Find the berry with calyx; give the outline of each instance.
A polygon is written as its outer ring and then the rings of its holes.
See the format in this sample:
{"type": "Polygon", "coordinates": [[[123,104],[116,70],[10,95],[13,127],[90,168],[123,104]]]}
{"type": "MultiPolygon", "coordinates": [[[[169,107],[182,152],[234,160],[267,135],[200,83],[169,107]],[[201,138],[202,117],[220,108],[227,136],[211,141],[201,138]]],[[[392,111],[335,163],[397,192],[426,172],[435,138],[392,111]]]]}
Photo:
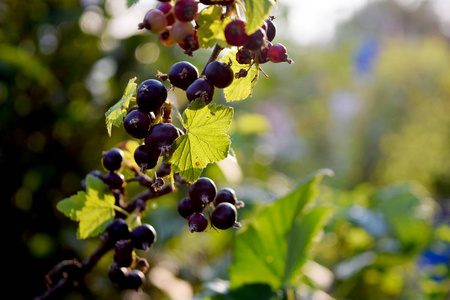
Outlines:
{"type": "Polygon", "coordinates": [[[122,162],[124,159],[124,154],[122,150],[118,148],[112,148],[112,149],[102,153],[102,163],[106,170],[113,171],[120,169],[122,162]]]}
{"type": "Polygon", "coordinates": [[[156,171],[156,176],[159,177],[164,177],[170,175],[171,171],[171,164],[163,162],[159,165],[159,166],[157,170],[156,171]]]}
{"type": "Polygon", "coordinates": [[[270,61],[268,56],[268,52],[269,48],[264,48],[259,51],[257,51],[258,57],[258,62],[259,64],[263,64],[269,61],[270,61]]]}
{"type": "Polygon", "coordinates": [[[168,74],[170,82],[173,86],[177,87],[183,90],[185,90],[198,78],[199,74],[198,69],[194,65],[187,61],[181,61],[174,64],[170,69],[168,74]]]}
{"type": "Polygon", "coordinates": [[[189,197],[185,197],[179,202],[178,207],[178,213],[184,218],[188,219],[193,213],[198,212],[202,212],[205,205],[192,201],[189,197]]]}
{"type": "Polygon", "coordinates": [[[147,135],[151,127],[151,123],[153,122],[154,117],[147,112],[140,110],[137,106],[131,109],[127,114],[124,119],[123,124],[124,122],[124,128],[127,133],[133,137],[138,139],[143,138],[147,135]]]}
{"type": "Polygon", "coordinates": [[[167,96],[167,90],[163,84],[159,81],[154,79],[148,79],[139,84],[137,91],[136,100],[137,104],[142,111],[146,112],[150,112],[158,110],[163,105],[166,100],[167,96]]]}
{"type": "Polygon", "coordinates": [[[270,17],[265,21],[266,23],[266,27],[265,29],[267,38],[269,42],[273,41],[276,35],[276,27],[272,20],[274,19],[270,17]]]}
{"type": "Polygon", "coordinates": [[[140,145],[135,149],[134,154],[134,159],[137,164],[140,168],[141,172],[145,174],[147,170],[153,169],[157,165],[159,157],[159,152],[157,151],[151,151],[144,145],[140,145]]]}
{"type": "Polygon", "coordinates": [[[267,46],[268,42],[266,34],[264,30],[260,27],[253,34],[249,35],[245,42],[243,46],[248,49],[254,51],[260,50],[261,49],[267,46]]]}
{"type": "Polygon", "coordinates": [[[233,227],[240,227],[240,223],[236,221],[237,219],[237,211],[235,206],[227,202],[223,202],[216,206],[212,214],[211,221],[213,226],[219,229],[224,230],[233,227]]]}
{"type": "Polygon", "coordinates": [[[194,212],[189,218],[188,221],[189,229],[191,233],[196,232],[200,232],[205,231],[208,225],[208,221],[207,219],[202,213],[198,212],[194,212]]]}
{"type": "Polygon", "coordinates": [[[106,229],[106,231],[108,235],[108,240],[110,244],[111,245],[115,245],[116,242],[122,240],[126,240],[130,238],[130,231],[128,225],[125,220],[118,218],[117,218],[111,223],[110,223],[106,229]]]}
{"type": "Polygon", "coordinates": [[[217,88],[224,88],[230,86],[234,79],[234,73],[229,64],[221,61],[213,61],[206,66],[205,73],[206,78],[217,88]]]}
{"type": "Polygon", "coordinates": [[[132,263],[134,258],[133,255],[133,247],[130,242],[129,240],[124,239],[122,240],[116,241],[114,254],[113,258],[115,263],[120,267],[127,267],[131,266],[132,263]]]}
{"type": "Polygon", "coordinates": [[[174,10],[175,16],[179,21],[184,22],[189,22],[193,20],[194,20],[196,14],[198,9],[198,5],[196,1],[192,0],[179,0],[175,3],[174,10]]]}
{"type": "Polygon", "coordinates": [[[119,288],[124,289],[132,289],[137,290],[142,286],[145,281],[145,276],[143,272],[139,270],[136,269],[132,269],[119,284],[119,288]]]}
{"type": "Polygon", "coordinates": [[[197,50],[200,48],[198,40],[198,36],[197,34],[198,30],[194,29],[194,33],[191,35],[192,34],[187,35],[183,43],[179,43],[178,45],[184,50],[185,50],[184,53],[190,56],[192,56],[192,52],[197,50]]]}
{"type": "Polygon", "coordinates": [[[164,155],[168,152],[170,147],[177,137],[178,138],[180,135],[180,133],[176,126],[170,123],[158,123],[151,128],[149,133],[145,139],[145,145],[149,151],[156,153],[159,155],[164,155]]]}
{"type": "Polygon", "coordinates": [[[113,263],[109,267],[108,275],[110,279],[115,285],[119,285],[125,278],[129,273],[128,269],[125,267],[119,267],[118,265],[113,263]]]}
{"type": "Polygon", "coordinates": [[[272,63],[288,62],[290,64],[294,62],[288,57],[287,52],[287,51],[284,45],[278,43],[271,46],[268,51],[268,57],[272,63]]]}
{"type": "Polygon", "coordinates": [[[245,30],[245,22],[239,19],[236,19],[227,24],[224,30],[225,40],[226,38],[227,43],[233,46],[240,46],[244,45],[247,40],[248,36],[245,30]]]}
{"type": "Polygon", "coordinates": [[[165,30],[160,33],[159,34],[158,36],[161,43],[163,45],[167,47],[168,47],[172,46],[176,44],[176,41],[171,37],[170,30],[170,26],[168,26],[165,30]]]}
{"type": "Polygon", "coordinates": [[[134,228],[131,232],[131,244],[134,248],[146,251],[147,250],[155,243],[157,239],[157,235],[155,229],[149,224],[144,224],[134,228]]]}
{"type": "Polygon", "coordinates": [[[197,78],[186,90],[186,95],[189,101],[190,102],[196,99],[200,98],[207,104],[208,104],[212,101],[214,93],[214,86],[208,79],[202,78],[197,78]]]}
{"type": "Polygon", "coordinates": [[[237,198],[234,190],[230,188],[224,188],[219,190],[215,198],[214,202],[214,206],[216,206],[216,207],[221,203],[226,202],[231,204],[237,207],[241,207],[245,205],[244,204],[243,202],[238,200],[237,198]]]}
{"type": "Polygon", "coordinates": [[[191,185],[189,191],[189,195],[190,199],[199,205],[205,205],[213,201],[217,193],[217,189],[214,181],[209,178],[205,177],[200,177],[196,182],[191,185]]]}
{"type": "Polygon", "coordinates": [[[187,38],[194,35],[194,30],[193,25],[189,22],[184,22],[176,21],[172,26],[171,30],[170,28],[171,33],[171,37],[178,43],[185,43],[187,38]]]}
{"type": "Polygon", "coordinates": [[[153,10],[148,11],[145,16],[143,22],[138,25],[138,28],[141,29],[145,28],[145,29],[149,30],[153,33],[158,34],[165,29],[168,24],[165,14],[160,10],[156,9],[151,9],[153,10]]]}
{"type": "Polygon", "coordinates": [[[123,187],[125,182],[125,179],[123,174],[113,171],[108,171],[103,177],[103,181],[112,189],[119,189],[123,187]]]}

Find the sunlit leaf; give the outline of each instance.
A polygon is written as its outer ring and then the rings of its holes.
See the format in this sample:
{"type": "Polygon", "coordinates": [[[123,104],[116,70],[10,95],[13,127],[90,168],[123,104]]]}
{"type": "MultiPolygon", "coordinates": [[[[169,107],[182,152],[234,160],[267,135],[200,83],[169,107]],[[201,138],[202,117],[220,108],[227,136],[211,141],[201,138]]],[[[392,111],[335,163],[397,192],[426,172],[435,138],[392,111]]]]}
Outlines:
{"type": "Polygon", "coordinates": [[[197,21],[198,26],[198,31],[197,33],[199,45],[202,48],[214,47],[216,43],[223,48],[230,47],[226,41],[224,33],[224,28],[232,19],[228,17],[222,19],[222,10],[221,6],[212,5],[200,11],[197,21]]]}
{"type": "Polygon", "coordinates": [[[272,7],[276,5],[276,2],[272,0],[244,0],[245,5],[247,13],[246,16],[247,19],[246,24],[246,30],[247,34],[251,34],[255,32],[262,24],[264,20],[268,17],[272,7]]]}
{"type": "Polygon", "coordinates": [[[199,99],[190,104],[183,114],[183,124],[186,130],[185,134],[176,139],[172,147],[174,149],[169,161],[172,164],[173,172],[179,172],[181,176],[190,182],[195,182],[199,177],[203,169],[210,163],[216,162],[225,159],[228,154],[231,141],[226,133],[230,125],[233,115],[233,108],[214,104],[204,105],[203,101],[199,99]]]}
{"type": "Polygon", "coordinates": [[[117,127],[121,125],[126,114],[131,100],[134,99],[136,92],[136,88],[137,84],[135,83],[136,77],[130,79],[128,83],[124,93],[121,99],[115,104],[105,113],[106,121],[106,125],[108,132],[109,136],[111,136],[112,127],[113,125],[117,127]]]}

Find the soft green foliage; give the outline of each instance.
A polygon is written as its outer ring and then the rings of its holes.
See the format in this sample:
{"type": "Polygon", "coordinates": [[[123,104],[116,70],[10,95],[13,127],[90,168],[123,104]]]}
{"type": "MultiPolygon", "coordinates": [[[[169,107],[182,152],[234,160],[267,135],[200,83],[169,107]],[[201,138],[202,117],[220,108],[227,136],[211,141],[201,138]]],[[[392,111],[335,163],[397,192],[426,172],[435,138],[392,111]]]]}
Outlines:
{"type": "Polygon", "coordinates": [[[231,67],[234,73],[238,73],[242,68],[248,72],[246,76],[234,79],[231,85],[223,89],[224,96],[227,102],[235,101],[244,100],[252,95],[253,89],[257,82],[258,78],[258,70],[255,65],[239,64],[236,60],[236,56],[237,50],[231,50],[227,55],[223,56],[220,60],[227,63],[231,63],[231,67]]]}
{"type": "Polygon", "coordinates": [[[130,79],[127,85],[123,95],[121,99],[116,103],[105,113],[106,119],[106,124],[109,136],[111,136],[112,127],[113,125],[119,127],[123,123],[123,119],[127,112],[127,110],[130,104],[130,101],[135,99],[136,91],[137,84],[135,83],[136,77],[130,79]]]}
{"type": "Polygon", "coordinates": [[[216,43],[223,48],[230,47],[226,41],[224,33],[224,29],[228,23],[232,20],[230,17],[222,18],[222,7],[213,5],[209,7],[202,10],[199,14],[197,21],[199,27],[197,32],[199,45],[202,48],[206,48],[213,47],[216,43]]]}
{"type": "Polygon", "coordinates": [[[103,232],[109,223],[114,219],[116,206],[115,205],[115,198],[109,191],[107,186],[98,178],[91,175],[86,176],[86,192],[80,191],[75,195],[60,201],[57,205],[57,209],[73,220],[79,222],[77,237],[80,239],[84,239],[95,236],[103,232]]]}
{"type": "Polygon", "coordinates": [[[261,20],[265,20],[268,17],[272,7],[276,5],[276,2],[273,0],[244,0],[245,5],[246,9],[246,30],[247,34],[251,34],[255,32],[262,24],[261,20]]]}
{"type": "Polygon", "coordinates": [[[173,152],[169,160],[172,166],[174,172],[179,172],[181,176],[190,182],[195,182],[201,174],[203,169],[210,163],[216,162],[225,159],[228,154],[231,142],[226,132],[230,125],[233,115],[233,108],[221,105],[212,104],[206,105],[202,100],[198,99],[191,103],[183,113],[183,125],[186,130],[185,134],[176,139],[172,146],[173,152]]]}
{"type": "Polygon", "coordinates": [[[313,238],[324,225],[332,210],[331,206],[319,206],[307,207],[308,204],[312,204],[317,196],[319,182],[323,175],[332,175],[331,170],[325,169],[317,172],[308,178],[294,191],[265,207],[254,219],[250,220],[246,228],[240,230],[236,236],[233,251],[233,262],[230,267],[229,273],[231,282],[231,289],[247,284],[256,283],[265,283],[269,285],[275,290],[295,284],[300,269],[308,257],[307,250],[313,238]]]}

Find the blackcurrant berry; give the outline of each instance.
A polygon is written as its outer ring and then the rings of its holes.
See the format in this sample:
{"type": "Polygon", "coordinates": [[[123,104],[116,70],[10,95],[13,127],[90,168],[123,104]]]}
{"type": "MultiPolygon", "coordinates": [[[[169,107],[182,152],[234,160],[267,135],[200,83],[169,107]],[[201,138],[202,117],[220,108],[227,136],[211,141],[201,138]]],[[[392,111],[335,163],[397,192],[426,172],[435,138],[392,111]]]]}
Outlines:
{"type": "Polygon", "coordinates": [[[148,170],[152,169],[157,165],[159,157],[159,152],[157,151],[151,151],[144,145],[140,145],[135,149],[134,154],[134,159],[137,164],[141,169],[141,170],[144,174],[148,170]]]}
{"type": "Polygon", "coordinates": [[[200,4],[201,3],[205,5],[221,5],[226,6],[234,4],[235,0],[218,0],[214,1],[210,0],[200,0],[200,4]]]}
{"type": "Polygon", "coordinates": [[[227,24],[224,30],[225,40],[226,38],[227,43],[233,46],[243,46],[246,41],[248,37],[245,30],[245,22],[239,19],[236,19],[227,24]]]}
{"type": "Polygon", "coordinates": [[[130,242],[129,240],[122,240],[116,241],[114,254],[113,258],[115,263],[120,267],[130,267],[133,261],[133,247],[130,242]]]}
{"type": "Polygon", "coordinates": [[[173,124],[169,123],[158,123],[152,127],[149,133],[145,139],[145,145],[148,149],[148,150],[152,152],[156,152],[160,155],[165,155],[166,152],[168,152],[170,147],[175,140],[180,134],[177,128],[173,124]]]}
{"type": "Polygon", "coordinates": [[[207,228],[208,222],[207,218],[201,213],[197,212],[195,212],[189,217],[188,222],[190,232],[201,232],[205,230],[207,228]]]}
{"type": "Polygon", "coordinates": [[[194,28],[192,24],[189,22],[184,22],[176,21],[172,26],[170,30],[171,37],[178,43],[185,43],[188,36],[193,36],[194,32],[194,28]]]}
{"type": "Polygon", "coordinates": [[[103,177],[103,181],[112,189],[119,189],[123,187],[125,182],[125,178],[124,178],[123,174],[116,172],[112,171],[108,171],[103,177]]]}
{"type": "Polygon", "coordinates": [[[145,276],[143,272],[139,270],[135,269],[132,269],[119,284],[120,289],[132,289],[137,290],[142,286],[145,281],[145,276]]]}
{"type": "Polygon", "coordinates": [[[129,273],[128,269],[125,267],[120,267],[116,264],[113,264],[109,266],[109,268],[108,275],[110,279],[114,284],[119,285],[125,278],[129,273]]]}
{"type": "Polygon", "coordinates": [[[213,226],[219,229],[225,230],[231,227],[240,227],[240,224],[236,221],[237,217],[237,211],[234,205],[227,202],[223,202],[216,206],[212,214],[211,221],[213,226]]]}
{"type": "Polygon", "coordinates": [[[259,29],[256,31],[247,38],[243,46],[248,49],[254,51],[260,50],[262,48],[266,46],[268,42],[265,31],[261,28],[257,28],[259,29]]]}
{"type": "Polygon", "coordinates": [[[136,99],[137,104],[142,111],[146,112],[150,112],[158,110],[162,106],[166,100],[167,96],[167,90],[163,84],[159,81],[154,79],[148,79],[139,84],[137,92],[136,99]]]}
{"type": "Polygon", "coordinates": [[[163,162],[159,165],[159,166],[156,172],[157,177],[164,177],[170,175],[171,171],[171,164],[163,162]]]}
{"type": "Polygon", "coordinates": [[[189,195],[190,199],[199,205],[205,205],[213,201],[217,193],[217,189],[214,181],[209,178],[205,177],[201,177],[194,183],[190,187],[189,191],[189,195]]]}
{"type": "Polygon", "coordinates": [[[126,240],[130,238],[130,231],[128,225],[125,221],[125,220],[118,218],[115,219],[115,220],[110,223],[106,229],[107,235],[108,233],[108,238],[110,245],[115,245],[116,242],[120,240],[126,240]]]}
{"type": "Polygon", "coordinates": [[[199,74],[198,69],[194,65],[189,62],[185,61],[181,61],[176,63],[170,68],[169,73],[169,77],[170,83],[174,86],[179,88],[185,90],[198,78],[199,74]]]}
{"type": "Polygon", "coordinates": [[[206,66],[205,73],[206,78],[216,87],[219,88],[224,88],[230,86],[234,79],[234,73],[229,64],[221,61],[213,61],[206,66]]]}
{"type": "Polygon", "coordinates": [[[266,21],[266,35],[269,42],[273,41],[276,35],[276,27],[272,20],[272,18],[268,18],[266,21]]]}
{"type": "Polygon", "coordinates": [[[146,251],[150,248],[157,239],[157,235],[155,230],[152,225],[147,224],[143,224],[134,228],[131,232],[131,243],[134,248],[146,251]]]}
{"type": "Polygon", "coordinates": [[[263,64],[269,61],[270,61],[268,56],[268,52],[269,48],[264,48],[259,51],[257,51],[258,57],[258,62],[259,64],[263,64]]]}
{"type": "Polygon", "coordinates": [[[214,85],[208,80],[204,78],[197,78],[186,90],[186,95],[189,101],[190,102],[199,98],[203,100],[206,104],[208,104],[212,101],[214,93],[214,85]]]}
{"type": "Polygon", "coordinates": [[[135,138],[144,138],[148,133],[150,129],[153,120],[149,113],[141,110],[139,108],[133,109],[129,111],[125,117],[123,122],[125,131],[130,135],[135,138]]]}
{"type": "Polygon", "coordinates": [[[198,9],[198,5],[196,1],[192,0],[179,0],[175,3],[174,10],[175,16],[179,21],[184,22],[188,22],[193,21],[198,9]]]}
{"type": "Polygon", "coordinates": [[[234,190],[230,188],[222,188],[224,189],[220,189],[217,194],[214,201],[214,205],[217,206],[221,203],[226,202],[235,205],[237,201],[238,201],[234,190]]]}
{"type": "Polygon", "coordinates": [[[124,159],[124,154],[122,150],[118,148],[113,148],[101,154],[103,158],[102,161],[103,165],[106,169],[110,171],[114,171],[120,169],[122,162],[124,159]]]}
{"type": "Polygon", "coordinates": [[[184,218],[188,219],[193,213],[198,212],[202,212],[204,207],[205,206],[193,201],[188,197],[186,197],[181,200],[178,205],[178,213],[184,218]]]}
{"type": "Polygon", "coordinates": [[[162,11],[157,9],[153,9],[149,11],[148,11],[145,16],[143,22],[138,25],[139,30],[144,28],[149,30],[153,33],[158,34],[165,29],[168,25],[166,17],[162,11]]]}

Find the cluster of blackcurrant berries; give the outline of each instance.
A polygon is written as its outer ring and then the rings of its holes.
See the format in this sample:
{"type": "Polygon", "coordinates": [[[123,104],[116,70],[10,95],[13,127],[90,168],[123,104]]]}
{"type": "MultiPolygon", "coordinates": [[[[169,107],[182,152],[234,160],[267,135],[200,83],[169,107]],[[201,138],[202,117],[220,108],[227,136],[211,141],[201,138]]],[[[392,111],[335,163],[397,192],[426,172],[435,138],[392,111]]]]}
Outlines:
{"type": "Polygon", "coordinates": [[[244,206],[243,201],[238,201],[234,190],[230,188],[223,188],[218,191],[214,182],[210,178],[202,177],[189,187],[189,196],[182,199],[178,205],[178,213],[184,218],[188,220],[189,230],[192,232],[202,232],[206,230],[208,226],[208,218],[202,213],[206,208],[209,219],[212,227],[223,230],[233,227],[239,228],[241,225],[237,220],[237,208],[244,206]],[[210,213],[211,203],[213,207],[212,213],[210,213]]]}
{"type": "Polygon", "coordinates": [[[246,22],[240,19],[236,19],[227,24],[224,31],[225,39],[230,45],[238,47],[238,51],[236,55],[236,60],[241,64],[249,64],[257,58],[259,64],[263,64],[269,61],[275,63],[286,62],[290,64],[294,62],[288,57],[286,46],[279,43],[273,44],[272,43],[276,35],[276,27],[273,21],[274,17],[268,17],[255,33],[248,35],[245,30],[246,22]]]}
{"type": "Polygon", "coordinates": [[[147,260],[142,258],[137,259],[134,249],[147,251],[155,242],[157,237],[155,229],[151,225],[147,224],[139,225],[130,232],[128,225],[123,219],[117,218],[109,225],[106,230],[108,242],[114,249],[113,261],[109,267],[109,277],[113,283],[121,289],[139,289],[145,281],[145,277],[144,273],[149,267],[147,260]]]}
{"type": "Polygon", "coordinates": [[[185,133],[182,130],[173,125],[170,118],[160,118],[165,115],[163,106],[166,102],[167,96],[167,89],[161,82],[155,79],[148,79],[139,84],[136,95],[136,105],[129,110],[124,118],[123,124],[126,132],[131,136],[138,139],[144,139],[144,143],[138,146],[134,153],[134,158],[144,174],[148,169],[152,169],[157,165],[159,157],[168,153],[170,147],[177,137],[185,133]]]}
{"type": "Polygon", "coordinates": [[[173,87],[180,88],[186,92],[186,96],[189,102],[199,98],[207,104],[211,102],[213,98],[215,88],[224,88],[230,86],[234,79],[234,73],[229,64],[221,61],[214,61],[209,63],[205,68],[204,75],[200,76],[198,70],[194,65],[187,61],[181,61],[176,63],[170,68],[168,76],[170,83],[173,87]]]}

